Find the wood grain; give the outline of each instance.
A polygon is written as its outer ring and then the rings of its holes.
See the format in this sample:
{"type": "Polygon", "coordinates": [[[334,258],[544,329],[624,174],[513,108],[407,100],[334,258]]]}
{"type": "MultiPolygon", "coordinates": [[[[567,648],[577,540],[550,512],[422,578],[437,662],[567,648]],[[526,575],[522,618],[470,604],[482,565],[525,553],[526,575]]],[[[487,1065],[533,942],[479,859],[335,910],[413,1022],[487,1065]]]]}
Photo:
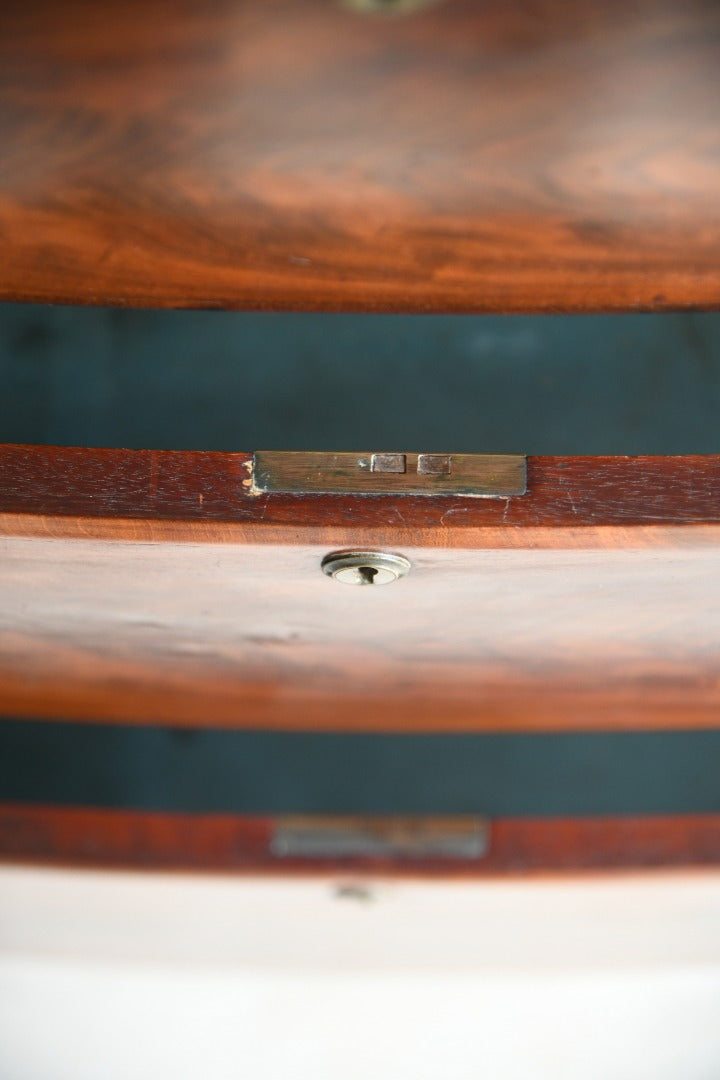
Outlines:
{"type": "Polygon", "coordinates": [[[271,849],[274,822],[272,818],[225,815],[197,815],[68,808],[0,803],[0,861],[106,868],[160,869],[282,874],[387,875],[478,877],[512,874],[716,866],[720,863],[720,815],[570,819],[500,819],[492,822],[489,853],[478,861],[350,858],[324,860],[276,858],[271,849]]]}
{"type": "Polygon", "coordinates": [[[648,547],[713,541],[720,526],[720,455],[649,457],[529,457],[527,494],[511,498],[473,500],[460,497],[367,496],[250,494],[247,489],[252,461],[251,453],[147,451],[12,445],[0,445],[0,535],[228,543],[326,544],[341,547],[366,543],[436,547],[648,547]]]}
{"type": "Polygon", "coordinates": [[[131,0],[110,6],[78,1],[27,0],[0,10],[0,299],[186,307],[393,311],[607,311],[717,308],[720,304],[720,153],[717,102],[720,95],[720,9],[714,0],[585,0],[569,5],[556,0],[448,0],[405,17],[362,16],[331,0],[131,0]]]}
{"type": "Polygon", "coordinates": [[[7,715],[247,727],[371,730],[507,730],[716,726],[720,707],[718,547],[720,543],[720,457],[529,459],[527,495],[500,500],[319,496],[251,496],[243,486],[249,455],[5,447],[0,454],[0,710],[7,715]],[[382,589],[356,590],[324,578],[319,565],[328,550],[359,545],[401,551],[415,564],[406,580],[382,589]]]}

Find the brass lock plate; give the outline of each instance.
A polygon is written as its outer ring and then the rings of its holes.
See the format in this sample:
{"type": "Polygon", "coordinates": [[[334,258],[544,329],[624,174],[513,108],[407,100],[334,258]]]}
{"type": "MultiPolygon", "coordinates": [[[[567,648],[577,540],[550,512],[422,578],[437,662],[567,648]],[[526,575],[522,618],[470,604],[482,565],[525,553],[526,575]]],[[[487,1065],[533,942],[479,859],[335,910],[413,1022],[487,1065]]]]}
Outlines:
{"type": "Polygon", "coordinates": [[[375,495],[379,494],[432,496],[447,495],[483,498],[505,498],[525,494],[527,487],[527,460],[525,455],[506,455],[375,452],[292,452],[258,451],[254,454],[251,492],[255,493],[375,495]]]}
{"type": "Polygon", "coordinates": [[[481,859],[488,854],[490,842],[489,820],[479,817],[326,817],[283,817],[275,821],[271,847],[272,853],[279,858],[319,859],[376,858],[403,860],[428,859],[471,861],[481,859]]]}

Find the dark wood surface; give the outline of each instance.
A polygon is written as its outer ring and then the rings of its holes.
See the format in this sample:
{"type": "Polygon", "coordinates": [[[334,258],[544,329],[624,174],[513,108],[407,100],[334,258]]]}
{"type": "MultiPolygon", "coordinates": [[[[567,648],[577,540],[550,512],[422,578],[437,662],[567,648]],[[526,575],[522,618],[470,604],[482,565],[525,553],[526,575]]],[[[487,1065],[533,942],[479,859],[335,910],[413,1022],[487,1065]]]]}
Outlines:
{"type": "Polygon", "coordinates": [[[476,731],[715,727],[720,713],[719,626],[720,458],[529,458],[528,494],[507,499],[252,496],[246,490],[248,455],[5,447],[0,455],[0,601],[0,711],[7,715],[123,722],[289,729],[476,731]],[[379,589],[359,590],[326,579],[319,566],[328,550],[359,546],[401,551],[415,564],[407,579],[379,589]]]}
{"type": "Polygon", "coordinates": [[[131,0],[115,5],[29,0],[1,5],[0,20],[0,299],[126,305],[377,311],[593,311],[720,307],[720,8],[714,0],[601,0],[516,2],[447,0],[406,16],[362,15],[333,0],[131,0]]]}
{"type": "Polygon", "coordinates": [[[698,539],[702,525],[714,531],[720,526],[720,455],[609,457],[529,457],[527,494],[501,499],[469,499],[455,496],[423,497],[249,494],[252,453],[148,451],[13,445],[0,445],[0,535],[243,542],[314,543],[355,546],[359,541],[433,547],[589,546],[606,543],[633,546],[674,542],[684,531],[698,539]]]}
{"type": "Polygon", "coordinates": [[[117,867],[287,874],[397,874],[475,877],[488,875],[718,866],[720,862],[720,815],[566,819],[501,819],[491,822],[489,853],[476,861],[361,858],[301,859],[278,858],[271,850],[274,819],[228,815],[194,815],[55,807],[0,803],[0,861],[107,868],[117,867]]]}

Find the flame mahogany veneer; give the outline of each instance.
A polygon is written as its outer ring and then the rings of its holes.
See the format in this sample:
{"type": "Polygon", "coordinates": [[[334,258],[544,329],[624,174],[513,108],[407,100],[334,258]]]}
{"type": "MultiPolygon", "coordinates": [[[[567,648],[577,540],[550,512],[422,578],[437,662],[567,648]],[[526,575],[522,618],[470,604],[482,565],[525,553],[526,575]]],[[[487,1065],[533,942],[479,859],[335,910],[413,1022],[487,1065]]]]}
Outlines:
{"type": "Polygon", "coordinates": [[[363,15],[334,0],[131,0],[109,6],[75,0],[26,0],[0,10],[0,299],[165,307],[443,312],[609,311],[717,308],[720,301],[720,162],[717,105],[720,95],[720,8],[714,0],[536,0],[446,0],[404,17],[363,15]]]}

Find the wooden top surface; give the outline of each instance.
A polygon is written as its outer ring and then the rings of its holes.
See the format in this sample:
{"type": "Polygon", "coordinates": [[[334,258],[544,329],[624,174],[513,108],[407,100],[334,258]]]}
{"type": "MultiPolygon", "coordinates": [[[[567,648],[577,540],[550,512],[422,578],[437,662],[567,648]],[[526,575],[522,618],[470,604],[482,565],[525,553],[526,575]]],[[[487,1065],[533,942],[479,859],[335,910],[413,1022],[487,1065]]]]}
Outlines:
{"type": "Polygon", "coordinates": [[[0,22],[0,299],[127,305],[381,311],[596,311],[720,307],[720,7],[712,0],[582,0],[573,4],[446,0],[405,16],[362,14],[332,0],[130,0],[110,7],[78,0],[1,5],[0,22]]]}
{"type": "Polygon", "coordinates": [[[319,569],[327,547],[7,538],[1,542],[0,715],[221,727],[358,731],[454,731],[610,730],[717,726],[720,707],[718,537],[658,550],[560,550],[450,551],[402,548],[414,565],[407,577],[392,585],[358,588],[331,581],[319,569]]]}
{"type": "Polygon", "coordinates": [[[528,459],[528,494],[505,499],[251,495],[243,484],[250,455],[5,447],[0,452],[0,714],[88,720],[288,729],[472,731],[715,727],[720,710],[719,636],[720,457],[528,459]],[[329,550],[357,546],[402,552],[415,564],[407,578],[389,586],[358,590],[322,575],[319,563],[329,550]]]}

